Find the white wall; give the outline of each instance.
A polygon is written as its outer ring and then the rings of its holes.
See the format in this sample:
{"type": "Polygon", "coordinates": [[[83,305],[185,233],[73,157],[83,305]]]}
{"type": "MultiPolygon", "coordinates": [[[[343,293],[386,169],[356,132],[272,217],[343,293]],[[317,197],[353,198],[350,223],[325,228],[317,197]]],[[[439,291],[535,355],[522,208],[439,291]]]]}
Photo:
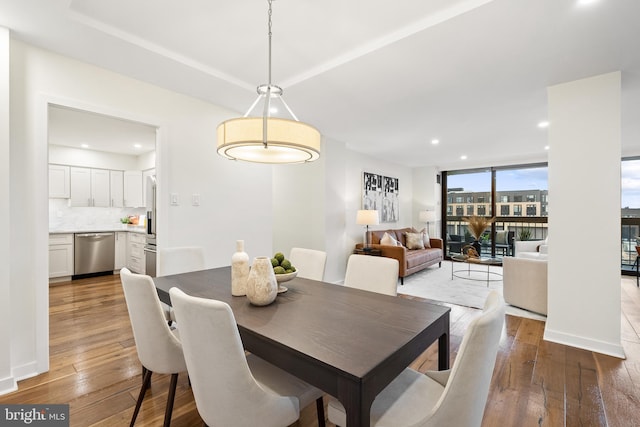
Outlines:
{"type": "MultiPolygon", "coordinates": [[[[10,221],[11,217],[10,212],[10,129],[9,104],[10,84],[9,80],[10,62],[10,35],[7,29],[0,27],[0,313],[10,313],[11,304],[10,277],[11,262],[10,253],[10,221]]],[[[12,370],[11,356],[12,338],[10,332],[13,326],[11,317],[5,317],[7,324],[0,331],[0,340],[3,344],[0,348],[0,394],[14,390],[16,385],[12,370]]]]}
{"type": "MultiPolygon", "coordinates": [[[[288,257],[292,247],[300,247],[326,251],[324,214],[325,210],[325,170],[326,156],[322,155],[318,161],[305,164],[281,165],[273,166],[273,252],[280,251],[288,257]]],[[[259,255],[274,255],[272,254],[255,254],[259,255]]],[[[327,143],[322,143],[323,149],[327,143]]],[[[325,149],[320,150],[324,153],[325,149]]]]}
{"type": "Polygon", "coordinates": [[[552,198],[549,208],[548,316],[544,339],[624,358],[621,340],[620,242],[621,238],[620,207],[621,109],[620,97],[621,79],[619,71],[548,88],[550,125],[549,132],[549,193],[552,198]],[[597,200],[589,205],[588,214],[579,215],[589,200],[597,200]]]}
{"type": "Polygon", "coordinates": [[[208,264],[212,266],[228,264],[238,238],[251,235],[250,248],[262,253],[271,251],[271,168],[228,161],[219,157],[215,151],[215,125],[235,114],[215,106],[14,41],[11,45],[11,111],[10,216],[16,220],[12,223],[10,239],[10,308],[8,316],[16,327],[11,328],[11,362],[14,376],[19,378],[48,369],[48,317],[47,238],[48,232],[47,161],[47,102],[54,103],[150,124],[159,128],[157,162],[159,200],[158,225],[160,246],[200,245],[205,248],[208,264]],[[201,194],[201,207],[190,206],[190,196],[194,193],[201,194]],[[169,206],[169,192],[179,194],[180,206],[169,206]]]}
{"type": "Polygon", "coordinates": [[[344,155],[346,160],[344,180],[346,184],[345,195],[345,210],[344,214],[345,230],[345,246],[344,263],[341,270],[343,279],[348,256],[353,250],[356,244],[364,242],[365,228],[356,224],[356,216],[357,210],[361,209],[362,201],[363,173],[368,172],[399,179],[399,221],[394,223],[381,223],[376,226],[370,226],[369,230],[379,230],[411,227],[413,223],[413,205],[413,183],[412,170],[406,167],[383,161],[358,153],[347,150],[344,155]]]}
{"type": "Polygon", "coordinates": [[[441,184],[437,184],[437,176],[440,172],[438,168],[434,167],[413,168],[413,216],[414,220],[413,227],[419,230],[426,227],[426,224],[419,221],[419,212],[425,210],[434,211],[436,216],[436,220],[429,223],[429,233],[431,237],[440,237],[441,211],[441,184]]]}
{"type": "MultiPolygon", "coordinates": [[[[362,241],[363,229],[355,224],[355,215],[361,204],[362,172],[367,171],[400,178],[400,222],[391,224],[382,224],[379,228],[398,228],[412,225],[413,183],[411,169],[374,159],[348,150],[344,144],[324,139],[321,161],[308,165],[272,166],[229,161],[216,155],[215,132],[217,124],[238,114],[198,100],[184,96],[15,41],[11,45],[10,159],[1,173],[8,171],[10,188],[8,212],[12,219],[9,237],[10,254],[1,261],[12,268],[8,272],[9,294],[7,317],[15,327],[5,329],[10,336],[12,375],[17,379],[48,370],[48,276],[47,111],[49,103],[82,109],[151,125],[159,129],[155,162],[158,184],[158,245],[163,246],[200,245],[204,247],[208,267],[228,265],[237,239],[243,239],[250,256],[271,254],[275,248],[303,245],[325,248],[328,254],[326,280],[335,282],[343,280],[347,258],[356,243],[362,241]],[[294,191],[293,200],[278,192],[281,185],[294,191]],[[192,206],[191,199],[194,194],[200,195],[200,206],[192,206]],[[178,195],[178,206],[170,206],[170,194],[178,195]]],[[[0,352],[0,376],[2,372],[2,356],[0,352]]],[[[254,98],[248,93],[248,103],[254,98]]]]}

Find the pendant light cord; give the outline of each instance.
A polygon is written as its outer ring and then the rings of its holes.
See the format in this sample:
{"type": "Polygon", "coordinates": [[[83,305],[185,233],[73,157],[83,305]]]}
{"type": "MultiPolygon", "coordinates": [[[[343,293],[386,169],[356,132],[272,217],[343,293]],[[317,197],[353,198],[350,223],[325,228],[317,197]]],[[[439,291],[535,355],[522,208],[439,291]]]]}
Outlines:
{"type": "Polygon", "coordinates": [[[271,75],[272,51],[272,0],[268,0],[269,7],[268,12],[268,82],[265,97],[264,109],[263,114],[263,145],[265,149],[268,148],[268,138],[267,134],[268,118],[270,115],[271,87],[272,79],[271,75]]]}

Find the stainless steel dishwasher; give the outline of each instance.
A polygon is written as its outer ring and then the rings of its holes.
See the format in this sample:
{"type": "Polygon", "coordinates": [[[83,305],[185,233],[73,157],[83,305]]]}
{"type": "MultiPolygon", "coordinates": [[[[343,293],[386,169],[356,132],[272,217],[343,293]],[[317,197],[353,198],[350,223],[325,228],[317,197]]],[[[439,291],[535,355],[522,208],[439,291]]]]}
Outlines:
{"type": "Polygon", "coordinates": [[[103,233],[79,233],[75,234],[74,245],[74,275],[80,275],[105,272],[112,272],[114,268],[115,248],[115,236],[113,232],[107,232],[103,233]]]}

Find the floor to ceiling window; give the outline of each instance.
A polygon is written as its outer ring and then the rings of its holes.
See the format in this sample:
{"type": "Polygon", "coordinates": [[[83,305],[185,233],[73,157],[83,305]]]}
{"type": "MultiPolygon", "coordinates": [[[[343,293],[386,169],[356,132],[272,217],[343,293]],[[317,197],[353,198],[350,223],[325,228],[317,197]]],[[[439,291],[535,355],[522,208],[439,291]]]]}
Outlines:
{"type": "Polygon", "coordinates": [[[443,173],[443,217],[447,219],[443,222],[446,252],[447,256],[460,252],[464,246],[474,240],[469,231],[464,218],[472,215],[491,217],[495,216],[495,221],[483,234],[480,239],[482,256],[498,256],[513,255],[514,240],[543,240],[547,235],[548,196],[547,165],[539,165],[489,168],[478,170],[448,171],[443,173]]]}
{"type": "Polygon", "coordinates": [[[636,273],[635,265],[638,254],[636,247],[640,245],[640,158],[630,158],[628,159],[623,159],[621,165],[621,221],[622,225],[621,234],[621,268],[623,272],[629,272],[636,273]]]}

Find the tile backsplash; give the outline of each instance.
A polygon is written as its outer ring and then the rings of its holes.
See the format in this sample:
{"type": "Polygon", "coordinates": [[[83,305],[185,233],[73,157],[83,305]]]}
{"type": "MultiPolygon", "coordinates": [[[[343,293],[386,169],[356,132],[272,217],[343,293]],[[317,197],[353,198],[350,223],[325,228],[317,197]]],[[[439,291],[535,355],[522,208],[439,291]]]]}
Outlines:
{"type": "Polygon", "coordinates": [[[68,228],[75,228],[80,229],[92,226],[101,227],[107,227],[121,224],[120,218],[132,215],[145,215],[145,208],[122,208],[78,207],[68,207],[68,199],[49,199],[49,229],[68,228]]]}

